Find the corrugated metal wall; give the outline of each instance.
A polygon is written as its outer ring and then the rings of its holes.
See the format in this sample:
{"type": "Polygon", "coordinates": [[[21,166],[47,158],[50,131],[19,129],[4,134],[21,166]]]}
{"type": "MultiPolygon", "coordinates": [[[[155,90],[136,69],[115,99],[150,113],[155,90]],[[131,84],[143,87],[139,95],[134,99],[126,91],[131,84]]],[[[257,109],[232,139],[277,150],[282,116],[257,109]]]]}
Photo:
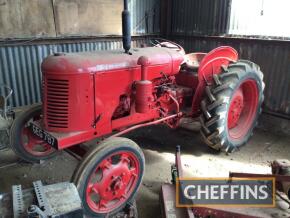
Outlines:
{"type": "Polygon", "coordinates": [[[160,32],[160,0],[129,0],[129,7],[132,14],[131,16],[132,24],[132,33],[137,35],[144,34],[155,34],[160,32]]]}
{"type": "MultiPolygon", "coordinates": [[[[8,84],[14,91],[13,97],[9,102],[11,106],[16,107],[30,104],[41,101],[41,91],[40,87],[41,81],[41,77],[40,66],[43,59],[47,56],[56,52],[75,52],[99,50],[118,49],[122,48],[121,37],[106,37],[91,39],[93,38],[77,38],[73,39],[69,38],[55,38],[41,39],[37,37],[25,40],[0,41],[0,84],[8,84]]],[[[139,47],[143,44],[146,43],[149,36],[159,34],[160,30],[160,0],[129,0],[129,6],[131,13],[132,25],[132,35],[142,35],[142,37],[133,37],[133,47],[139,47]]]]}
{"type": "Polygon", "coordinates": [[[266,84],[264,111],[290,118],[290,45],[289,41],[269,40],[260,38],[254,39],[239,37],[227,37],[227,33],[229,26],[229,20],[231,0],[219,0],[215,1],[207,0],[172,0],[174,5],[172,9],[173,18],[172,23],[171,40],[175,41],[183,46],[187,52],[207,52],[218,46],[225,45],[230,45],[237,49],[242,59],[248,59],[260,65],[265,77],[264,79],[266,84]]]}
{"type": "Polygon", "coordinates": [[[172,35],[178,35],[182,34],[185,35],[219,35],[227,33],[229,18],[231,0],[172,0],[172,35]]]}
{"type": "MultiPolygon", "coordinates": [[[[108,39],[92,40],[81,40],[84,42],[79,42],[79,40],[75,40],[71,42],[60,42],[48,43],[40,42],[32,45],[18,44],[13,44],[4,46],[0,46],[0,84],[3,83],[8,85],[15,91],[9,103],[14,107],[27,105],[41,101],[41,75],[40,66],[43,59],[49,55],[58,52],[76,52],[100,50],[122,49],[122,45],[121,38],[112,39],[106,38],[108,39]]],[[[133,47],[139,47],[147,42],[147,37],[138,37],[133,39],[133,47]]]]}

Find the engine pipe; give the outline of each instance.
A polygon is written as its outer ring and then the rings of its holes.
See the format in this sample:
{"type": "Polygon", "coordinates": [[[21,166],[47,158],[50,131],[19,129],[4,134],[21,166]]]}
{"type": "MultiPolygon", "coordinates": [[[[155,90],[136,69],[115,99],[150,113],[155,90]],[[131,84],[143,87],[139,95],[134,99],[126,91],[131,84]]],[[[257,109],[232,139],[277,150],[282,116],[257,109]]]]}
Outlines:
{"type": "Polygon", "coordinates": [[[148,126],[152,125],[156,125],[165,121],[172,119],[181,117],[183,114],[184,113],[180,112],[179,113],[172,115],[156,120],[146,123],[136,125],[119,132],[109,137],[117,137],[127,133],[131,131],[139,128],[148,126]]]}
{"type": "Polygon", "coordinates": [[[152,90],[153,92],[153,85],[151,81],[146,79],[148,78],[147,77],[148,67],[150,63],[148,58],[146,56],[142,56],[138,59],[137,64],[141,66],[141,80],[136,82],[136,91],[135,100],[136,98],[135,105],[135,109],[137,113],[148,113],[153,99],[152,90]]]}
{"type": "Polygon", "coordinates": [[[143,56],[139,57],[139,58],[137,62],[138,65],[141,65],[141,80],[147,80],[147,77],[148,67],[150,64],[148,57],[144,56],[143,56]]]}
{"type": "Polygon", "coordinates": [[[177,99],[170,94],[169,95],[169,96],[173,101],[175,103],[177,112],[175,113],[179,113],[180,111],[180,107],[178,102],[177,99]]]}
{"type": "Polygon", "coordinates": [[[129,51],[131,47],[131,28],[130,13],[128,9],[128,0],[124,0],[124,10],[122,12],[122,33],[123,47],[125,51],[125,53],[128,53],[129,55],[129,51]]]}

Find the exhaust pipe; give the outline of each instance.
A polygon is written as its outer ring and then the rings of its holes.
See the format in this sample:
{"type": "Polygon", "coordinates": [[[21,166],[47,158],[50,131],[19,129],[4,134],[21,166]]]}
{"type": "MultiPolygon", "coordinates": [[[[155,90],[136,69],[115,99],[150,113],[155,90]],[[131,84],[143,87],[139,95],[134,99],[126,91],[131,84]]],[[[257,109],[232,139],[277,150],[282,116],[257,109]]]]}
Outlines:
{"type": "Polygon", "coordinates": [[[122,31],[123,47],[125,51],[125,53],[130,54],[129,49],[130,51],[131,45],[131,26],[130,17],[130,13],[128,9],[128,0],[124,0],[124,9],[122,13],[122,31]]]}

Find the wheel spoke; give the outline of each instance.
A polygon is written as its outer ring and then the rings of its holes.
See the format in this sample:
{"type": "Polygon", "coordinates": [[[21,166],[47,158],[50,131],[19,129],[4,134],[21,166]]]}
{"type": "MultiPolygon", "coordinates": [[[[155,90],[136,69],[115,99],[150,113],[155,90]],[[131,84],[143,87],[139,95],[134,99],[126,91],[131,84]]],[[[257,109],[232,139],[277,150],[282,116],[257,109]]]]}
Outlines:
{"type": "Polygon", "coordinates": [[[53,148],[49,145],[50,144],[45,143],[41,144],[45,149],[46,150],[51,150],[53,148]]]}
{"type": "Polygon", "coordinates": [[[136,177],[137,177],[137,169],[135,168],[131,168],[133,169],[130,169],[131,176],[136,177]]]}
{"type": "Polygon", "coordinates": [[[94,184],[90,183],[87,185],[87,192],[90,193],[91,193],[92,189],[94,184]]]}
{"type": "Polygon", "coordinates": [[[28,139],[28,142],[26,143],[25,144],[26,147],[32,150],[33,150],[35,145],[33,141],[28,139]]]}
{"type": "Polygon", "coordinates": [[[130,162],[130,160],[128,154],[123,153],[121,156],[121,162],[129,164],[130,162]]]}
{"type": "Polygon", "coordinates": [[[99,194],[99,184],[98,183],[92,184],[94,183],[89,183],[87,188],[87,192],[90,193],[95,192],[93,193],[99,194]]]}
{"type": "Polygon", "coordinates": [[[93,191],[98,194],[99,192],[99,187],[97,183],[93,185],[92,190],[93,191]]]}
{"type": "Polygon", "coordinates": [[[106,159],[101,162],[100,167],[101,169],[105,169],[109,170],[112,166],[112,164],[111,159],[106,159]]]}
{"type": "Polygon", "coordinates": [[[102,198],[99,202],[99,208],[107,208],[108,201],[103,199],[102,198]]]}
{"type": "Polygon", "coordinates": [[[120,199],[127,199],[127,195],[126,194],[122,194],[120,197],[120,199]]]}

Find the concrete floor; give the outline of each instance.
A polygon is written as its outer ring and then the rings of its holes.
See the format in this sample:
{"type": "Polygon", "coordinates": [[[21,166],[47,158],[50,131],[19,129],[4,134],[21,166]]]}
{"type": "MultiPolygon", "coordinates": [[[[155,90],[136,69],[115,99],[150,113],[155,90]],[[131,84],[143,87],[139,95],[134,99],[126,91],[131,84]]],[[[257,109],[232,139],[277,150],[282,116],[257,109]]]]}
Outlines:
{"type": "MultiPolygon", "coordinates": [[[[198,131],[190,131],[182,129],[172,130],[162,126],[155,126],[137,130],[127,135],[141,146],[144,152],[146,160],[146,171],[142,186],[137,197],[137,202],[139,213],[139,217],[143,218],[150,217],[160,217],[159,193],[162,182],[170,182],[171,178],[170,166],[174,161],[175,145],[181,145],[182,151],[182,161],[187,176],[216,177],[214,176],[227,177],[230,171],[242,172],[265,173],[270,173],[269,162],[278,159],[289,159],[290,149],[290,137],[286,135],[275,134],[262,127],[256,129],[254,135],[247,145],[243,147],[240,151],[229,155],[215,152],[202,143],[198,131]]],[[[48,184],[69,180],[77,164],[76,160],[64,152],[61,152],[58,156],[51,160],[39,165],[33,165],[24,163],[0,168],[0,193],[9,192],[12,184],[21,184],[25,187],[30,187],[32,182],[39,179],[48,184]]],[[[11,151],[0,152],[0,164],[13,161],[15,157],[11,151]]]]}

